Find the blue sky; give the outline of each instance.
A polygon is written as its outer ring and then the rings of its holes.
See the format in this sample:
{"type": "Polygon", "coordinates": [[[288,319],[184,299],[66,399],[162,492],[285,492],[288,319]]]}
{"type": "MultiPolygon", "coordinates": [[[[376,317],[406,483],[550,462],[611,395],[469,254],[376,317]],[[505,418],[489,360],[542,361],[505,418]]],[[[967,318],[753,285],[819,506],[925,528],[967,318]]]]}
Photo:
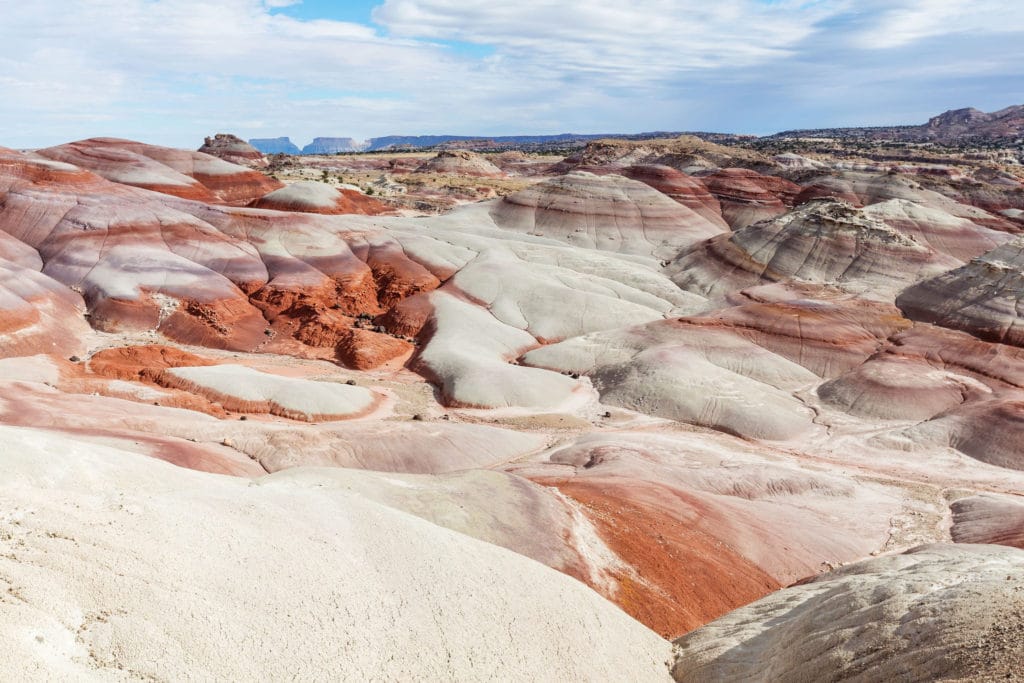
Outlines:
{"type": "Polygon", "coordinates": [[[317,135],[364,138],[379,135],[447,133],[479,135],[677,130],[765,133],[796,127],[917,123],[946,109],[971,105],[988,111],[1024,102],[1024,3],[1013,0],[747,0],[521,0],[505,4],[490,0],[217,0],[38,0],[5,7],[0,29],[0,146],[37,147],[95,135],[109,135],[192,148],[213,132],[233,132],[245,138],[289,136],[301,146],[317,135]]]}

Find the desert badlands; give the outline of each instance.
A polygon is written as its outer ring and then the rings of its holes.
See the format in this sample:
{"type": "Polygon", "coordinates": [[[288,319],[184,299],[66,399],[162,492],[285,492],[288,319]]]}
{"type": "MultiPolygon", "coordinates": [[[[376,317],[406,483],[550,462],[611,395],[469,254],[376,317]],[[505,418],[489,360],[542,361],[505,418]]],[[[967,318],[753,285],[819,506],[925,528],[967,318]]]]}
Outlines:
{"type": "Polygon", "coordinates": [[[8,680],[240,680],[848,681],[1024,680],[1024,166],[1016,151],[955,145],[967,119],[954,113],[926,131],[945,146],[798,136],[713,142],[696,137],[590,141],[567,151],[437,149],[340,155],[268,155],[225,133],[192,152],[115,138],[93,138],[35,150],[0,149],[0,678],[8,680]]]}

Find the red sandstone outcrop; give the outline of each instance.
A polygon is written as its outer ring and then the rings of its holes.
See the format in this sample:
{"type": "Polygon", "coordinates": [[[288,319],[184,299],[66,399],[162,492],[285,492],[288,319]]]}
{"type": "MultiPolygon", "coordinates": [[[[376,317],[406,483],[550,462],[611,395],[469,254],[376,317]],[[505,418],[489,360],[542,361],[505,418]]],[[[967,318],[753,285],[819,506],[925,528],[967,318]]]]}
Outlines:
{"type": "Polygon", "coordinates": [[[205,138],[203,146],[199,148],[198,152],[217,157],[229,163],[256,168],[265,168],[269,165],[265,156],[253,146],[241,139],[231,134],[218,133],[214,136],[205,138]]]}
{"type": "Polygon", "coordinates": [[[215,361],[169,346],[154,344],[142,346],[116,347],[99,351],[91,356],[87,364],[89,371],[95,374],[120,380],[140,380],[158,383],[160,376],[165,369],[176,367],[196,367],[217,364],[215,361]]]}

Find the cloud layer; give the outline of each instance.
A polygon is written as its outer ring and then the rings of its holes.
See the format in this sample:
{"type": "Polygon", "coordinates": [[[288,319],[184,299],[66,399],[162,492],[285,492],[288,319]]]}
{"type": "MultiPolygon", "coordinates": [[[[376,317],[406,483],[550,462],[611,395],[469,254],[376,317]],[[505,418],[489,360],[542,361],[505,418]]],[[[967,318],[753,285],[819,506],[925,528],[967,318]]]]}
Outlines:
{"type": "Polygon", "coordinates": [[[718,0],[575,1],[387,0],[372,10],[373,23],[295,19],[280,11],[290,0],[39,0],[5,8],[0,30],[0,145],[40,146],[92,135],[116,135],[181,146],[197,146],[204,134],[230,130],[246,137],[288,135],[301,142],[315,135],[373,136],[394,133],[449,132],[479,134],[703,129],[766,132],[790,127],[919,121],[945,108],[971,105],[989,109],[1024,101],[1024,8],[993,0],[718,0]]]}

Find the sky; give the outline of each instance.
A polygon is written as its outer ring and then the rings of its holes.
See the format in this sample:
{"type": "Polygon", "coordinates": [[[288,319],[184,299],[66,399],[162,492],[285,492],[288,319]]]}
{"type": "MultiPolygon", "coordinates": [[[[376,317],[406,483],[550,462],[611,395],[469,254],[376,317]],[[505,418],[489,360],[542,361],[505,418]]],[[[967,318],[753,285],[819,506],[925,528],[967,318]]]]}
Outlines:
{"type": "Polygon", "coordinates": [[[226,131],[244,138],[288,136],[301,147],[315,136],[366,138],[394,134],[483,135],[708,131],[765,134],[793,128],[920,123],[945,110],[970,106],[989,111],[1024,102],[1024,2],[1017,0],[420,0],[0,0],[0,145],[18,148],[42,147],[94,136],[114,136],[179,147],[197,148],[206,135],[226,131]]]}

